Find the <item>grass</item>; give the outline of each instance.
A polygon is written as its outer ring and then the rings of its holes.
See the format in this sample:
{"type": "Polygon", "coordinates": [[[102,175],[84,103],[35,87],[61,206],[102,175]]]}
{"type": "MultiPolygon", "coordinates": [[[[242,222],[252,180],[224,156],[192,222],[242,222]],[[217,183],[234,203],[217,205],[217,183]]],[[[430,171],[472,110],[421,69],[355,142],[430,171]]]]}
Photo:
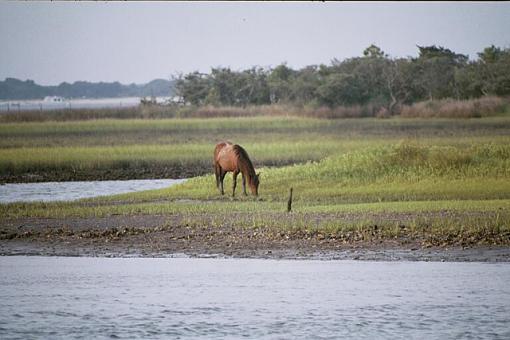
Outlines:
{"type": "MultiPolygon", "coordinates": [[[[104,201],[98,201],[94,204],[79,202],[25,203],[0,204],[0,213],[5,218],[13,218],[30,217],[35,218],[106,217],[118,215],[169,215],[182,214],[191,216],[202,215],[226,216],[243,214],[274,215],[279,217],[284,216],[303,216],[307,214],[361,214],[372,213],[377,214],[439,212],[447,211],[464,212],[499,212],[504,215],[510,213],[510,199],[470,200],[407,201],[403,202],[394,201],[390,202],[355,203],[323,203],[307,204],[300,202],[293,205],[293,211],[290,215],[285,212],[286,203],[278,201],[262,201],[252,200],[232,200],[194,201],[176,200],[170,201],[128,202],[119,203],[104,201]]],[[[266,223],[274,222],[274,219],[268,219],[266,223]]]]}
{"type": "MultiPolygon", "coordinates": [[[[262,168],[260,192],[264,199],[271,201],[282,201],[286,199],[290,186],[295,189],[295,201],[341,203],[392,201],[461,199],[499,199],[510,198],[510,146],[501,144],[485,144],[467,147],[435,146],[423,146],[406,143],[401,143],[396,145],[374,146],[331,156],[320,161],[277,168],[262,168]]],[[[211,199],[218,198],[213,175],[194,178],[179,186],[161,190],[111,197],[118,200],[145,201],[159,199],[211,199]]],[[[227,176],[225,184],[227,191],[230,186],[230,176],[227,176]]]]}
{"type": "MultiPolygon", "coordinates": [[[[510,244],[510,118],[500,117],[458,121],[452,120],[375,119],[332,121],[303,118],[258,117],[254,118],[133,121],[103,121],[9,124],[0,126],[0,135],[4,137],[0,151],[0,172],[70,171],[122,168],[129,172],[145,167],[176,165],[192,167],[200,164],[210,169],[213,141],[227,136],[246,147],[261,173],[260,198],[242,196],[239,184],[236,198],[219,196],[212,173],[195,177],[182,184],[170,188],[62,203],[21,203],[0,205],[0,220],[22,218],[81,218],[154,214],[178,218],[181,224],[218,226],[233,225],[249,228],[269,228],[299,237],[312,233],[343,239],[350,233],[354,238],[420,236],[434,245],[451,244],[510,244]],[[294,187],[293,213],[285,213],[289,187],[294,187]],[[125,143],[135,135],[144,141],[133,145],[125,143]]],[[[230,194],[231,178],[230,174],[225,182],[226,192],[230,194]]]]}
{"type": "Polygon", "coordinates": [[[115,179],[118,173],[126,173],[121,177],[143,178],[172,176],[174,169],[187,168],[186,176],[200,175],[210,171],[212,150],[215,143],[221,140],[230,140],[245,146],[257,166],[271,166],[316,161],[337,154],[364,149],[383,144],[395,144],[402,140],[412,140],[424,145],[467,145],[493,142],[499,144],[509,142],[510,119],[502,117],[460,121],[456,120],[429,120],[397,119],[379,120],[375,119],[325,120],[302,118],[267,117],[228,119],[223,118],[207,119],[127,120],[106,120],[71,122],[16,123],[0,125],[0,178],[11,181],[21,178],[26,174],[38,174],[42,180],[63,180],[105,178],[115,179]]]}
{"type": "MultiPolygon", "coordinates": [[[[240,195],[234,200],[227,196],[219,197],[212,175],[196,177],[184,183],[170,188],[91,199],[73,203],[50,203],[2,205],[2,215],[11,218],[23,216],[32,217],[65,218],[70,216],[89,217],[101,217],[113,215],[152,214],[182,214],[190,216],[209,214],[222,218],[231,214],[280,214],[284,211],[289,187],[294,187],[294,212],[298,214],[327,214],[350,213],[361,215],[368,213],[415,213],[441,211],[470,212],[509,212],[510,204],[510,146],[490,144],[473,146],[466,148],[454,147],[424,146],[402,143],[397,145],[374,147],[329,157],[320,161],[284,167],[262,169],[261,195],[259,199],[240,195]]],[[[231,184],[227,176],[227,187],[231,184]]]]}

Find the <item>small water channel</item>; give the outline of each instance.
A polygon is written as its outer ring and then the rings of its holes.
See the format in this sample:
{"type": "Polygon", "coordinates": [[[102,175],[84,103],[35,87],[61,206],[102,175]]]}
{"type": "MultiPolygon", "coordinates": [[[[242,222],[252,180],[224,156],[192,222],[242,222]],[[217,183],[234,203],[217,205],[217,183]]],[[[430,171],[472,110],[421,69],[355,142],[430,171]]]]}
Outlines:
{"type": "Polygon", "coordinates": [[[154,180],[126,180],[104,181],[59,182],[29,183],[10,184],[0,185],[0,203],[27,202],[44,201],[42,202],[59,201],[71,201],[86,198],[125,193],[165,188],[177,184],[182,183],[186,179],[156,179],[154,180]]]}

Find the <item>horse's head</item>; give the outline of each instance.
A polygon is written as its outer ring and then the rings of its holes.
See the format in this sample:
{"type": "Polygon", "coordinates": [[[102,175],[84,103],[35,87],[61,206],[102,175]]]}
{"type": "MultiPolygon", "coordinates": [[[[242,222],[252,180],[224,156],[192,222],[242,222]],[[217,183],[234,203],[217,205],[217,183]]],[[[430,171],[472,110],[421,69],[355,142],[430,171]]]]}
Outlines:
{"type": "Polygon", "coordinates": [[[257,173],[252,179],[250,182],[250,188],[252,192],[255,196],[258,196],[258,192],[260,173],[257,173]]]}

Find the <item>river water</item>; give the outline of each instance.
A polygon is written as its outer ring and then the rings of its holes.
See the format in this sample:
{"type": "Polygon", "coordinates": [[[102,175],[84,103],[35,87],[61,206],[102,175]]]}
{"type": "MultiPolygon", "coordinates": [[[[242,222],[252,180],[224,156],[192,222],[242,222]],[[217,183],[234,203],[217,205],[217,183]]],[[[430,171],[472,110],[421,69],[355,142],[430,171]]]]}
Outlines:
{"type": "Polygon", "coordinates": [[[157,180],[136,180],[94,181],[69,182],[20,183],[0,185],[0,203],[26,202],[41,201],[70,201],[85,198],[148,190],[159,189],[183,182],[185,179],[159,179],[157,180]]]}
{"type": "Polygon", "coordinates": [[[341,338],[370,339],[506,339],[510,338],[510,264],[459,263],[268,260],[165,258],[153,259],[139,258],[0,257],[0,339],[144,338],[157,339],[236,339],[243,338],[270,339],[309,338],[318,339],[341,338]]]}

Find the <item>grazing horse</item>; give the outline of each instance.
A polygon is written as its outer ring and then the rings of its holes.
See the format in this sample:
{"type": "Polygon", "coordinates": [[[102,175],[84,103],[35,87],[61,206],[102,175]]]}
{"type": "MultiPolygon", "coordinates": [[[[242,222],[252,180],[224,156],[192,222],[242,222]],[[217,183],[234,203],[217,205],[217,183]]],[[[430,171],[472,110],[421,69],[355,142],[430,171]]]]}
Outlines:
{"type": "Polygon", "coordinates": [[[223,182],[225,176],[227,172],[233,172],[233,191],[232,195],[234,198],[236,186],[237,176],[241,171],[242,175],[243,192],[246,196],[246,182],[247,180],[251,191],[255,196],[258,196],[259,174],[256,174],[252,163],[248,156],[247,152],[239,145],[228,142],[220,142],[215,146],[214,155],[214,165],[216,180],[216,184],[222,195],[224,195],[223,182]]]}

